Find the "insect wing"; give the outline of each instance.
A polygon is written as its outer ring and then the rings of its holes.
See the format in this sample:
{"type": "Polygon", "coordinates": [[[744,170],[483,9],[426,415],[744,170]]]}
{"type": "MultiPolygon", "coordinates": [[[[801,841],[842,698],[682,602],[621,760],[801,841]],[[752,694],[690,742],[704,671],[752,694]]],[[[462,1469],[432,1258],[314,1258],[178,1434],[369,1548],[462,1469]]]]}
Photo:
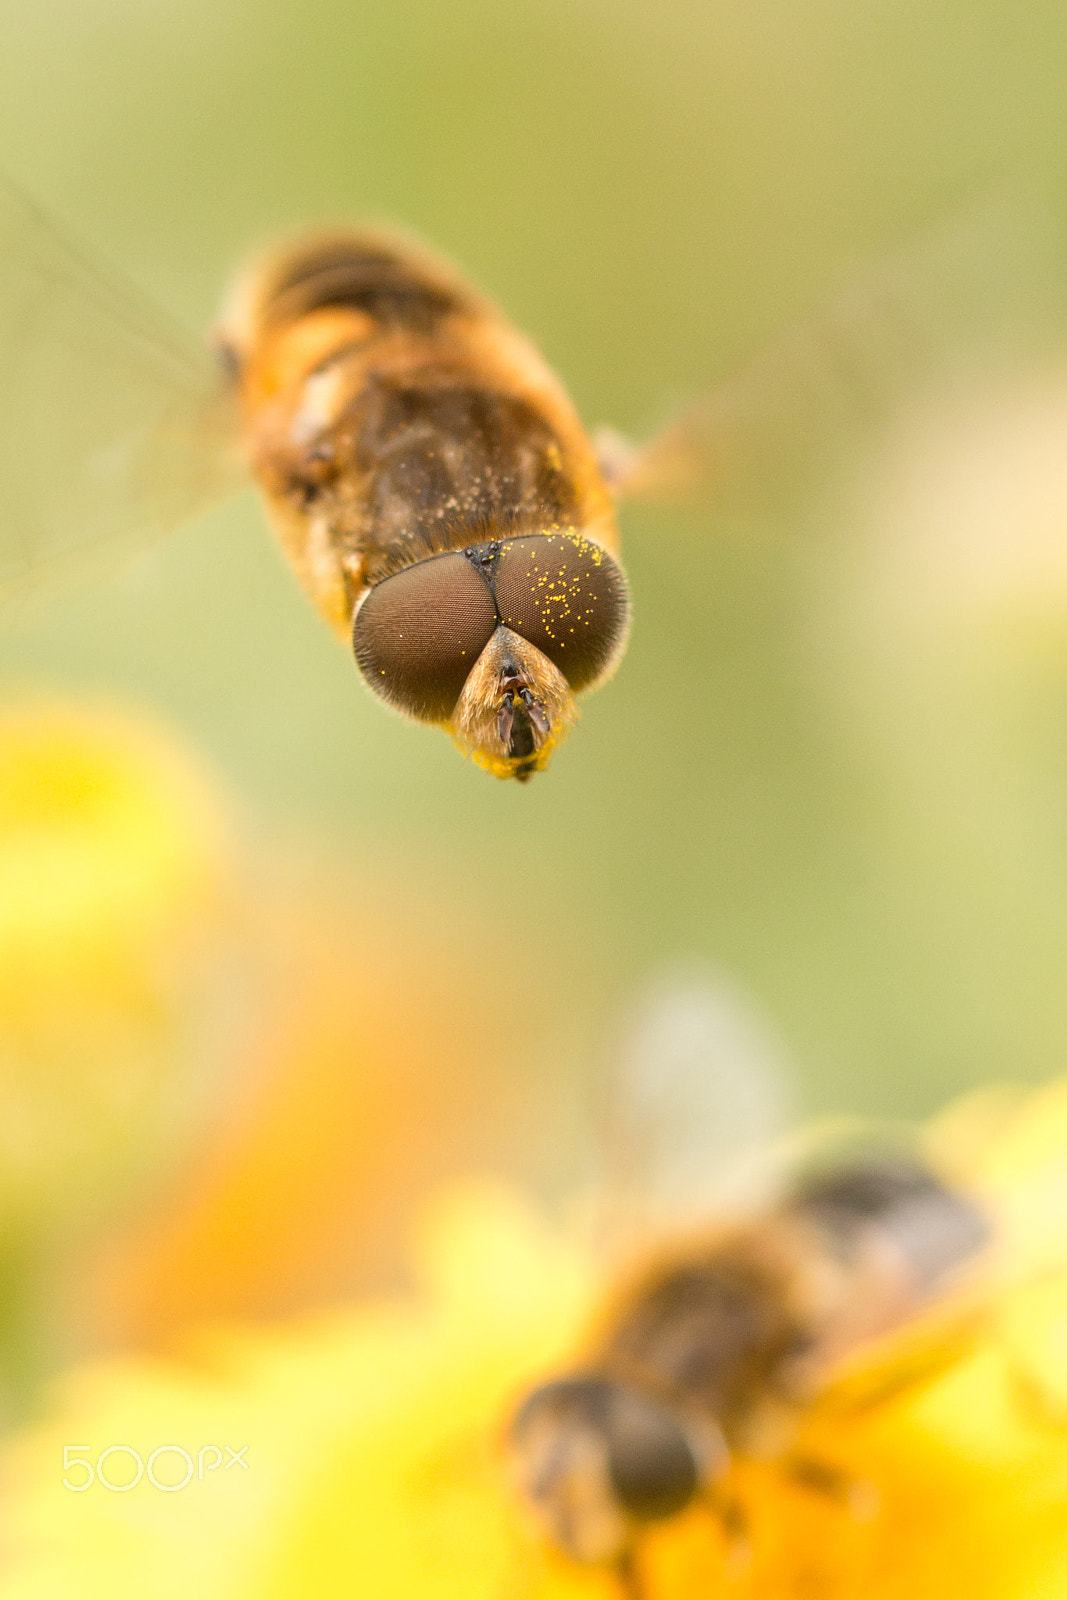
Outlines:
{"type": "Polygon", "coordinates": [[[0,603],[19,595],[65,588],[79,576],[128,554],[237,489],[242,483],[232,427],[215,363],[197,341],[130,287],[82,254],[7,179],[0,182],[0,603]]]}
{"type": "Polygon", "coordinates": [[[931,1307],[900,1328],[868,1344],[829,1371],[809,1411],[814,1421],[836,1422],[859,1418],[932,1382],[970,1355],[980,1339],[996,1330],[998,1285],[989,1279],[970,1285],[931,1307]]]}
{"type": "Polygon", "coordinates": [[[620,496],[656,501],[757,499],[842,469],[914,401],[1023,359],[1056,314],[1047,261],[1052,259],[1043,224],[1034,209],[1011,197],[992,201],[890,253],[768,343],[732,376],[693,402],[643,445],[635,446],[610,429],[601,430],[596,441],[605,475],[620,496]]]}
{"type": "Polygon", "coordinates": [[[664,973],[638,996],[627,1017],[604,1084],[600,1106],[594,1235],[599,1246],[621,1256],[763,1202],[778,1184],[780,1142],[792,1119],[790,1063],[767,1021],[720,974],[681,970],[664,973]]]}
{"type": "MultiPolygon", "coordinates": [[[[811,1409],[813,1420],[833,1422],[861,1417],[883,1405],[918,1390],[969,1357],[986,1342],[995,1346],[1008,1362],[1012,1381],[1021,1391],[1062,1390],[1065,1314],[1067,1310],[1067,1256],[1062,1247],[1039,1261],[1019,1254],[1014,1239],[1004,1236],[1001,1217],[994,1212],[988,1218],[993,1227],[985,1248],[977,1249],[969,1261],[963,1258],[950,1283],[897,1329],[867,1343],[826,1369],[811,1409]],[[1041,1308],[1054,1331],[1048,1348],[1055,1352],[1049,1373],[1034,1368],[1033,1336],[1017,1342],[1015,1323],[1032,1324],[1035,1307],[1041,1308]]],[[[1063,1422],[1063,1403],[1059,1404],[1059,1425],[1063,1422]]]]}

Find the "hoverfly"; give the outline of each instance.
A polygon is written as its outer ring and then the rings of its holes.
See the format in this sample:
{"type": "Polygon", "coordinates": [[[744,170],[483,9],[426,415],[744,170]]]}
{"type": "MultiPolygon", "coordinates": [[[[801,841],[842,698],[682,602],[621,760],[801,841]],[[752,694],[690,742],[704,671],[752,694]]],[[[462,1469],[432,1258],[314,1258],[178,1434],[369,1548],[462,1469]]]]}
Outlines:
{"type": "Polygon", "coordinates": [[[784,1142],[808,1168],[777,1198],[754,1203],[783,1154],[782,1140],[765,1138],[783,1124],[772,1103],[781,1082],[776,1056],[729,990],[686,983],[663,988],[647,1022],[634,1025],[609,1090],[609,1163],[599,1187],[622,1186],[609,1202],[631,1235],[642,1212],[650,1224],[574,1364],[527,1391],[506,1427],[506,1445],[519,1493],[543,1535],[572,1559],[611,1568],[629,1600],[641,1600],[641,1540],[654,1525],[701,1501],[739,1548],[755,1521],[738,1497],[729,1471],[735,1459],[769,1460],[800,1485],[862,1511],[873,1491],[803,1448],[803,1425],[816,1407],[826,1415],[861,1413],[952,1362],[981,1316],[972,1282],[989,1262],[995,1237],[984,1205],[946,1182],[904,1143],[849,1126],[784,1142]],[[743,1155],[719,1193],[718,1210],[733,1219],[714,1225],[716,1177],[708,1168],[731,1147],[743,1155]]]}
{"type": "Polygon", "coordinates": [[[463,750],[495,775],[525,780],[544,767],[578,716],[574,697],[610,677],[626,645],[630,598],[618,558],[613,495],[569,398],[532,345],[454,271],[399,235],[360,230],[312,234],[272,252],[239,278],[213,337],[215,360],[80,256],[15,190],[0,189],[0,343],[9,354],[2,405],[5,581],[37,576],[102,536],[173,525],[235,487],[239,460],[249,468],[296,575],[329,625],[349,643],[364,681],[389,706],[418,721],[446,727],[463,750]]]}
{"type": "Polygon", "coordinates": [[[424,251],[387,234],[354,232],[314,236],[278,251],[240,283],[219,331],[219,344],[234,377],[248,459],[292,564],[323,616],[352,643],[363,680],[390,705],[416,720],[446,726],[462,749],[495,775],[524,781],[544,766],[575,720],[575,694],[600,684],[614,669],[625,646],[630,610],[610,495],[589,441],[563,389],[532,346],[484,299],[424,251]]]}
{"type": "Polygon", "coordinates": [[[535,1388],[521,1404],[509,1428],[521,1489],[551,1539],[574,1559],[615,1566],[630,1593],[639,1594],[633,1561],[643,1529],[704,1497],[731,1534],[743,1531],[742,1509],[720,1493],[733,1455],[769,1456],[807,1486],[838,1494],[851,1489],[835,1466],[790,1452],[792,1421],[843,1361],[874,1340],[904,1326],[948,1288],[989,1243],[989,1227],[980,1209],[919,1164],[901,1160],[873,1160],[832,1170],[802,1185],[764,1215],[653,1261],[614,1305],[578,1367],[535,1388]]]}
{"type": "MultiPolygon", "coordinates": [[[[889,299],[898,353],[928,343],[927,306],[914,317],[914,270],[873,274],[873,293],[853,293],[752,366],[742,383],[716,391],[639,452],[606,431],[595,448],[558,381],[533,346],[451,268],[399,235],[361,230],[314,233],[272,252],[239,278],[215,332],[212,353],[59,233],[16,188],[0,181],[0,506],[0,594],[70,574],[101,545],[130,550],[231,494],[250,472],[297,577],[331,628],[352,648],[364,682],[389,706],[414,720],[446,728],[463,751],[495,775],[524,781],[545,767],[577,717],[576,697],[610,678],[626,646],[631,609],[614,521],[617,496],[653,492],[721,465],[784,394],[787,423],[807,431],[856,365],[884,373],[884,299],[889,299]]],[[[930,265],[925,255],[917,277],[959,282],[959,260],[930,265]]],[[[966,244],[964,274],[989,260],[966,244]]]]}

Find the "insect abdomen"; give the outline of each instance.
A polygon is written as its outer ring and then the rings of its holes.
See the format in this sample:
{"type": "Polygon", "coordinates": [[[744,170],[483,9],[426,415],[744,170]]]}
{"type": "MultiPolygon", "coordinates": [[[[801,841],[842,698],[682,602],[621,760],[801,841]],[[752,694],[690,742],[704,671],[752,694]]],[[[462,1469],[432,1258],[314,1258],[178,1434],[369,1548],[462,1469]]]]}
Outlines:
{"type": "Polygon", "coordinates": [[[311,313],[329,308],[344,308],[365,312],[379,326],[420,336],[432,335],[446,316],[477,311],[480,301],[457,279],[450,280],[444,270],[436,270],[413,248],[373,234],[351,233],[315,238],[278,259],[273,272],[264,277],[260,313],[265,323],[290,323],[311,313]]]}

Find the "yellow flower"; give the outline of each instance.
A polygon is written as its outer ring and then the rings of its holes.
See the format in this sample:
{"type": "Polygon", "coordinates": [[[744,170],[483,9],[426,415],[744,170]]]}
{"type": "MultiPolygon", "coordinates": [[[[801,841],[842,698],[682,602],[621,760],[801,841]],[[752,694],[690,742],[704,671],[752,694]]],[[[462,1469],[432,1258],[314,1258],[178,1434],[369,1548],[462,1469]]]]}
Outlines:
{"type": "MultiPolygon", "coordinates": [[[[599,1575],[583,1574],[541,1548],[518,1519],[497,1456],[501,1422],[526,1374],[560,1358],[588,1303],[589,1265],[505,1192],[471,1187],[441,1201],[427,1220],[420,1246],[424,1292],[418,1303],[380,1304],[286,1330],[214,1337],[201,1341],[189,1366],[119,1363],[73,1373],[61,1387],[54,1423],[11,1445],[4,1467],[7,1567],[0,1577],[0,1597],[74,1596],[89,1600],[148,1594],[157,1600],[189,1596],[448,1596],[460,1600],[528,1594],[550,1600],[612,1592],[599,1575]],[[178,1445],[194,1462],[193,1480],[181,1491],[158,1490],[145,1475],[128,1493],[93,1482],[83,1493],[65,1486],[86,1481],[86,1469],[75,1465],[64,1475],[64,1447],[96,1468],[101,1452],[116,1444],[137,1451],[142,1462],[162,1444],[178,1445]],[[224,1462],[247,1445],[242,1465],[224,1462]]],[[[127,1448],[103,1460],[103,1475],[120,1486],[137,1467],[127,1448]]],[[[156,1460],[155,1477],[173,1484],[186,1474],[184,1457],[173,1452],[156,1460]]]]}
{"type": "Polygon", "coordinates": [[[149,1169],[186,1117],[191,1074],[203,1069],[204,975],[216,955],[226,885],[219,803],[192,763],[151,726],[113,712],[41,701],[0,709],[0,1227],[4,1240],[78,1228],[136,1168],[149,1169]]]}
{"type": "MultiPolygon", "coordinates": [[[[574,1353],[601,1288],[593,1262],[506,1192],[472,1187],[442,1198],[431,1212],[416,1247],[420,1291],[303,1326],[202,1336],[186,1364],[113,1363],[72,1373],[56,1397],[53,1422],[11,1445],[4,1462],[7,1560],[0,1600],[213,1597],[319,1600],[606,1600],[618,1591],[610,1574],[577,1566],[542,1547],[510,1489],[500,1447],[503,1424],[518,1396],[574,1353]]],[[[711,1594],[768,1600],[927,1600],[962,1593],[970,1600],[1067,1600],[1067,1084],[1031,1097],[980,1096],[935,1123],[927,1141],[1008,1215],[1008,1246],[1024,1269],[1003,1263],[996,1288],[929,1378],[853,1415],[812,1412],[803,1444],[874,1488],[880,1509],[860,1517],[832,1499],[789,1484],[771,1464],[740,1463],[733,1483],[750,1516],[750,1551],[743,1561],[729,1548],[711,1512],[700,1505],[654,1529],[639,1557],[648,1600],[691,1600],[711,1594]]]]}

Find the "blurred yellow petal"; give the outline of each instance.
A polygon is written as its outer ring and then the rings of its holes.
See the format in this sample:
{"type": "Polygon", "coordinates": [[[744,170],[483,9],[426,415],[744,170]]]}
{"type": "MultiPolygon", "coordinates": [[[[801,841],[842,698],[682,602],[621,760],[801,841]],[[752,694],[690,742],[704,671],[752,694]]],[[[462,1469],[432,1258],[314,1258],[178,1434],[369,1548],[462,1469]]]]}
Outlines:
{"type": "Polygon", "coordinates": [[[1005,1085],[985,1088],[966,1096],[935,1119],[927,1131],[926,1146],[939,1168],[956,1175],[985,1200],[997,1219],[1003,1248],[1015,1274],[1039,1270],[1041,1264],[1065,1264],[1067,1254],[1067,1080],[1058,1080],[1034,1092],[1005,1085]]]}
{"type": "Polygon", "coordinates": [[[157,1179],[225,1086],[241,984],[232,956],[229,872],[222,807],[210,784],[176,743],[146,720],[97,707],[29,700],[0,709],[0,1411],[22,1404],[49,1342],[41,1286],[58,1252],[145,1181],[157,1179]]]}
{"type": "MultiPolygon", "coordinates": [[[[205,1341],[193,1366],[118,1364],[81,1371],[66,1381],[56,1408],[61,1420],[12,1447],[5,1464],[9,1567],[0,1584],[4,1600],[38,1595],[125,1596],[322,1595],[350,1592],[387,1596],[607,1595],[610,1587],[542,1550],[518,1523],[497,1455],[498,1430],[525,1374],[559,1360],[587,1304],[591,1276],[587,1264],[510,1194],[469,1186],[443,1200],[426,1218],[417,1252],[432,1286],[420,1304],[383,1305],[276,1334],[218,1337],[205,1341]],[[248,1467],[209,1468],[179,1493],[156,1489],[145,1477],[128,1493],[94,1484],[83,1495],[63,1487],[63,1445],[82,1444],[94,1463],[108,1445],[130,1445],[143,1459],[166,1442],[183,1446],[194,1460],[204,1446],[247,1447],[248,1467]]],[[[120,1483],[132,1473],[132,1457],[117,1452],[104,1463],[104,1473],[120,1483]]],[[[176,1477],[183,1461],[173,1455],[165,1463],[176,1477]]]]}
{"type": "Polygon", "coordinates": [[[192,761],[153,725],[128,715],[43,701],[0,710],[0,1017],[9,1018],[34,1002],[96,990],[103,981],[119,993],[146,976],[148,962],[166,958],[166,946],[217,897],[223,858],[223,830],[218,798],[192,761]]]}

